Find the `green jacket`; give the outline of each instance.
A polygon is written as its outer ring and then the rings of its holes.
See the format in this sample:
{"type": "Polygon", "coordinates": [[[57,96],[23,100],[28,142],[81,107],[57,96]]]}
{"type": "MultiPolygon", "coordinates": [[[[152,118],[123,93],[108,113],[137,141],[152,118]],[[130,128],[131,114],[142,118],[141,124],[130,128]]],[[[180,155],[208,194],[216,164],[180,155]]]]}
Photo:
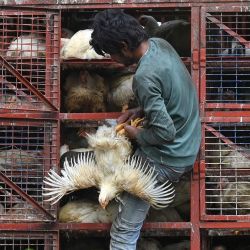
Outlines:
{"type": "Polygon", "coordinates": [[[140,146],[139,149],[150,158],[156,162],[165,165],[177,167],[183,167],[192,165],[195,161],[199,149],[201,138],[201,125],[199,115],[199,109],[196,90],[189,73],[186,68],[181,59],[169,43],[162,39],[158,38],[151,38],[149,41],[149,48],[145,55],[140,60],[133,81],[133,90],[139,104],[143,110],[148,121],[147,125],[137,136],[137,141],[140,146]]]}

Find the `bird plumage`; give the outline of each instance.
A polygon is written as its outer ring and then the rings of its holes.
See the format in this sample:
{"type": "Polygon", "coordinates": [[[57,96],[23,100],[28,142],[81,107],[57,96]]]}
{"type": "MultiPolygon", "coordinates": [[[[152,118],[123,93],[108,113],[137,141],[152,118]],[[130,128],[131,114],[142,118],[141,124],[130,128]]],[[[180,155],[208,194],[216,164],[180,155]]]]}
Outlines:
{"type": "Polygon", "coordinates": [[[91,35],[93,31],[92,29],[84,29],[86,30],[81,30],[75,33],[65,45],[61,50],[61,58],[64,59],[76,58],[81,59],[88,59],[86,60],[95,59],[103,59],[104,57],[100,55],[98,55],[89,43],[91,39],[91,35]]]}
{"type": "Polygon", "coordinates": [[[114,126],[109,128],[106,125],[99,127],[95,135],[89,135],[89,145],[93,148],[94,154],[88,152],[83,154],[76,159],[69,161],[65,160],[63,169],[60,176],[51,169],[44,181],[47,186],[43,188],[46,192],[44,195],[52,197],[47,200],[54,203],[61,199],[64,195],[78,189],[83,189],[95,186],[100,189],[99,202],[103,208],[114,198],[120,193],[124,191],[128,192],[148,202],[153,206],[157,208],[166,207],[173,201],[174,195],[174,189],[171,183],[168,182],[158,185],[157,178],[154,168],[150,168],[146,162],[143,163],[141,158],[128,156],[131,150],[128,146],[129,144],[125,136],[121,135],[116,135],[114,126]],[[127,145],[125,149],[122,149],[123,145],[127,145]]]}
{"type": "Polygon", "coordinates": [[[7,51],[6,56],[11,57],[45,57],[46,51],[45,38],[42,37],[36,34],[31,34],[27,35],[23,35],[18,37],[14,39],[13,40],[10,44],[7,51]]]}
{"type": "Polygon", "coordinates": [[[129,74],[130,75],[126,75],[109,79],[108,79],[110,87],[110,90],[108,94],[108,101],[110,104],[114,104],[122,111],[128,108],[132,108],[132,107],[128,105],[134,102],[135,102],[135,97],[132,89],[133,75],[129,74]]]}
{"type": "Polygon", "coordinates": [[[104,79],[97,74],[92,74],[85,70],[81,70],[80,72],[73,72],[69,74],[66,78],[65,85],[64,83],[65,98],[64,102],[67,112],[105,112],[106,110],[105,102],[107,91],[107,89],[104,83],[104,79]]]}
{"type": "Polygon", "coordinates": [[[75,201],[70,201],[61,208],[60,207],[59,216],[59,221],[62,222],[68,222],[89,223],[111,223],[114,219],[116,217],[118,210],[118,203],[116,202],[110,202],[110,203],[105,210],[101,208],[101,206],[97,203],[92,201],[86,200],[77,200],[75,201]]]}

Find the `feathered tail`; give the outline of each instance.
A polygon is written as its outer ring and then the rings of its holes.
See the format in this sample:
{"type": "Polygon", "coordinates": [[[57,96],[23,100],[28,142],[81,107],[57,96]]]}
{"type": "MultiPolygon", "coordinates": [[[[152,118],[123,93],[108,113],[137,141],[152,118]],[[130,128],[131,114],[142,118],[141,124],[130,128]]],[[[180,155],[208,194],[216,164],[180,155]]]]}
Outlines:
{"type": "Polygon", "coordinates": [[[45,193],[42,194],[45,196],[52,196],[46,201],[53,201],[52,205],[57,202],[66,194],[79,189],[83,189],[91,187],[96,186],[100,178],[100,174],[97,169],[93,153],[88,152],[79,154],[77,161],[73,158],[69,163],[67,159],[65,159],[64,164],[64,168],[61,172],[62,176],[58,175],[54,170],[50,170],[47,177],[45,177],[44,182],[48,187],[44,187],[45,193]]]}
{"type": "Polygon", "coordinates": [[[144,200],[149,202],[152,206],[156,208],[160,208],[167,207],[173,200],[175,196],[175,190],[171,182],[167,181],[164,183],[159,185],[157,179],[157,175],[154,170],[154,168],[150,168],[147,162],[142,163],[142,158],[133,156],[127,160],[127,163],[122,166],[116,176],[118,182],[122,185],[122,189],[134,195],[139,197],[144,200]]]}

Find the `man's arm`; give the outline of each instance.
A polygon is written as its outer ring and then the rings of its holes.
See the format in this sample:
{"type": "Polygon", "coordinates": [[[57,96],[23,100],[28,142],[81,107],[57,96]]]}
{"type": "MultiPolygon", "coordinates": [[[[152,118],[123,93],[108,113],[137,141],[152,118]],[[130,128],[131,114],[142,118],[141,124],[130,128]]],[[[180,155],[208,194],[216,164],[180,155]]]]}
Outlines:
{"type": "Polygon", "coordinates": [[[173,121],[168,113],[165,105],[164,100],[161,95],[161,89],[155,84],[147,81],[140,84],[140,89],[138,89],[137,94],[140,105],[145,114],[148,124],[147,128],[140,130],[136,137],[138,143],[144,146],[151,145],[160,145],[167,142],[171,141],[175,138],[176,130],[174,126],[173,121]]]}

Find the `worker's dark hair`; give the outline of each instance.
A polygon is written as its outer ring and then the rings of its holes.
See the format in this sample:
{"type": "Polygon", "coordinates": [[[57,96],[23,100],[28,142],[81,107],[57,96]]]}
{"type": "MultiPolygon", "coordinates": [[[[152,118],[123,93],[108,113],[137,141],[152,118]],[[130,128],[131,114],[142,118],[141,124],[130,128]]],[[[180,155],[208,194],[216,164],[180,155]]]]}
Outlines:
{"type": "Polygon", "coordinates": [[[148,35],[147,34],[137,20],[133,17],[125,13],[119,9],[108,9],[96,14],[94,19],[93,26],[92,39],[90,43],[98,54],[104,55],[104,53],[113,54],[119,54],[123,46],[122,42],[125,42],[130,50],[133,51],[140,45],[140,43],[148,39],[148,35]]]}

